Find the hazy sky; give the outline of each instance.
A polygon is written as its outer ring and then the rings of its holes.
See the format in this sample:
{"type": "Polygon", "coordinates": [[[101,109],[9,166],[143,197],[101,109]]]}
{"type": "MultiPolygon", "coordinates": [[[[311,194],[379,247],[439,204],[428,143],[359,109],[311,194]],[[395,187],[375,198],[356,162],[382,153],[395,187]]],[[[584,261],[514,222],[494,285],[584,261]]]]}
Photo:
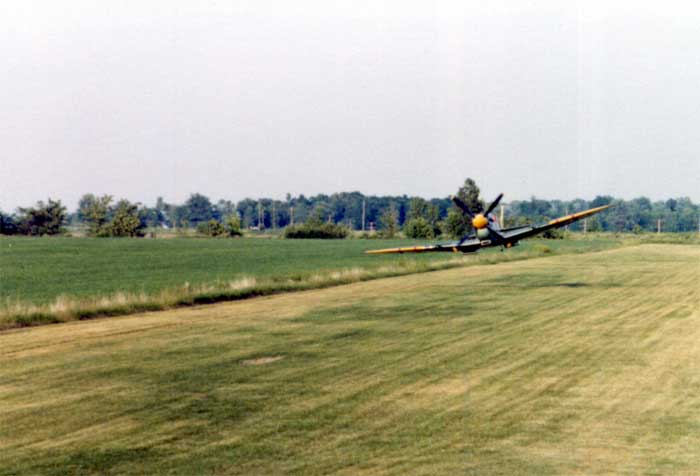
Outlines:
{"type": "Polygon", "coordinates": [[[512,2],[244,1],[52,1],[3,0],[0,7],[0,208],[6,211],[51,196],[74,206],[84,192],[107,193],[151,204],[159,196],[181,203],[193,192],[203,192],[215,200],[359,190],[366,193],[444,196],[453,193],[467,175],[474,178],[488,197],[504,191],[507,199],[592,197],[603,193],[628,198],[645,195],[655,199],[684,196],[700,201],[700,9],[689,2],[512,2]]]}

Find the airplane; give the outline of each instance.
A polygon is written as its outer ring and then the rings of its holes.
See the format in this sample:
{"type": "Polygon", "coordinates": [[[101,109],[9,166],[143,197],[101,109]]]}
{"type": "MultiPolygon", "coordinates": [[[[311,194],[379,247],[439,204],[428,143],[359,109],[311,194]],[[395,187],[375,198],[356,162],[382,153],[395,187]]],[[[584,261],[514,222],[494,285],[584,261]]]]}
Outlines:
{"type": "Polygon", "coordinates": [[[463,213],[470,218],[475,234],[465,236],[459,241],[448,243],[410,247],[382,249],[366,251],[367,254],[395,254],[433,252],[453,252],[472,253],[484,248],[499,246],[503,249],[517,246],[519,241],[544,232],[548,230],[565,226],[609,208],[611,205],[602,206],[554,219],[543,225],[537,226],[528,225],[502,229],[493,212],[503,197],[502,192],[489,206],[486,210],[473,211],[458,196],[451,196],[452,200],[463,213]]]}

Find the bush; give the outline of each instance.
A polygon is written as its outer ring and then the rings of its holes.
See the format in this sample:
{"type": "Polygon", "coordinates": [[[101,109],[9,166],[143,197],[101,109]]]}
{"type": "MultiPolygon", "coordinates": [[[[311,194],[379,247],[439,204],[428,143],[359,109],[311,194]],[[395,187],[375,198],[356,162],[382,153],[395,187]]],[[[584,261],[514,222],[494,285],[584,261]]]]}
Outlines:
{"type": "Polygon", "coordinates": [[[365,231],[355,236],[355,238],[360,239],[368,240],[369,239],[375,240],[376,239],[380,239],[381,237],[377,233],[365,231]]]}
{"type": "Polygon", "coordinates": [[[233,237],[242,236],[243,234],[241,228],[241,224],[240,220],[237,216],[233,215],[226,218],[226,230],[229,236],[233,237]]]}
{"type": "Polygon", "coordinates": [[[221,223],[216,220],[212,219],[206,222],[202,222],[197,225],[197,231],[202,234],[214,237],[218,237],[227,235],[227,230],[225,226],[221,223]]]}
{"type": "Polygon", "coordinates": [[[551,229],[546,231],[540,236],[544,239],[562,239],[566,238],[566,233],[564,230],[560,229],[551,229]]]}
{"type": "Polygon", "coordinates": [[[231,216],[226,219],[225,224],[213,219],[206,222],[202,222],[197,225],[197,232],[204,235],[214,237],[226,237],[224,236],[233,237],[242,236],[240,221],[237,216],[231,216]]]}
{"type": "Polygon", "coordinates": [[[284,237],[288,239],[345,239],[349,234],[349,229],[343,226],[330,223],[323,223],[317,220],[313,220],[304,224],[290,226],[285,229],[284,237]]]}
{"type": "Polygon", "coordinates": [[[404,233],[407,238],[426,239],[430,239],[434,238],[434,233],[433,228],[427,220],[421,217],[408,220],[404,226],[404,233]]]}

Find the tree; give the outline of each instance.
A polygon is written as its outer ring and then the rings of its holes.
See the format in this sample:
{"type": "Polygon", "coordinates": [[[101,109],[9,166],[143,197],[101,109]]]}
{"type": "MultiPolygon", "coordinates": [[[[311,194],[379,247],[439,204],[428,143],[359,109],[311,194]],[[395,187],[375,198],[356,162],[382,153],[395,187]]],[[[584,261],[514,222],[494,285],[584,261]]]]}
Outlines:
{"type": "Polygon", "coordinates": [[[608,205],[614,201],[614,197],[608,195],[602,196],[598,195],[592,200],[590,204],[590,208],[596,208],[602,206],[608,205]]]}
{"type": "Polygon", "coordinates": [[[424,199],[419,197],[415,197],[411,199],[409,206],[409,210],[407,214],[407,220],[411,220],[419,218],[426,218],[428,214],[429,207],[428,202],[424,199]]]}
{"type": "Polygon", "coordinates": [[[602,230],[602,227],[598,216],[593,216],[586,219],[587,221],[587,231],[592,232],[597,232],[602,230]]]}
{"type": "MultiPolygon", "coordinates": [[[[445,233],[455,238],[460,238],[468,234],[472,229],[471,218],[465,214],[455,205],[448,211],[447,219],[444,224],[445,233]]],[[[484,209],[484,204],[479,200],[480,191],[474,180],[468,177],[458,191],[457,195],[474,213],[478,213],[484,209]]]]}
{"type": "Polygon", "coordinates": [[[246,228],[250,227],[257,226],[258,212],[257,205],[257,201],[247,198],[238,203],[236,207],[236,211],[241,218],[242,224],[246,228]]]}
{"type": "Polygon", "coordinates": [[[63,232],[63,225],[66,219],[66,208],[61,204],[60,200],[54,201],[49,198],[47,202],[38,201],[36,207],[22,208],[18,208],[19,214],[17,227],[19,232],[23,234],[36,236],[49,235],[55,235],[63,232]]]}
{"type": "MultiPolygon", "coordinates": [[[[634,223],[630,219],[631,214],[626,201],[616,200],[613,207],[608,211],[610,227],[611,230],[620,232],[632,230],[634,223]]],[[[643,227],[641,223],[637,222],[637,224],[643,227]]]]}
{"type": "Polygon", "coordinates": [[[429,204],[427,209],[426,216],[426,220],[431,228],[433,237],[437,237],[441,234],[441,230],[440,211],[438,206],[434,204],[429,204]]]}
{"type": "Polygon", "coordinates": [[[173,206],[165,202],[164,198],[159,196],[156,201],[155,209],[157,218],[160,226],[167,225],[165,226],[171,227],[175,226],[170,214],[173,208],[173,206]]]}
{"type": "Polygon", "coordinates": [[[78,216],[80,220],[88,225],[88,235],[93,236],[106,236],[110,232],[105,228],[108,224],[110,212],[110,204],[113,198],[111,195],[105,195],[98,197],[92,194],[86,194],[79,200],[78,216]]]}
{"type": "Polygon", "coordinates": [[[137,203],[133,204],[128,201],[123,199],[118,202],[114,211],[114,216],[111,222],[103,228],[108,236],[117,237],[139,237],[144,236],[144,231],[146,224],[140,215],[137,203]]]}
{"type": "Polygon", "coordinates": [[[140,213],[147,226],[152,227],[160,227],[166,222],[166,218],[162,211],[155,207],[143,207],[140,211],[140,213]]]}
{"type": "Polygon", "coordinates": [[[382,237],[387,238],[391,238],[395,236],[398,230],[398,214],[395,207],[391,206],[390,208],[386,209],[380,218],[380,223],[382,226],[381,233],[382,237]]]}
{"type": "Polygon", "coordinates": [[[220,199],[214,207],[215,211],[215,214],[217,214],[221,217],[226,217],[232,215],[235,211],[235,203],[229,200],[220,199]]]}
{"type": "Polygon", "coordinates": [[[7,215],[0,211],[0,235],[15,235],[18,231],[17,225],[15,221],[11,215],[7,215]]]}
{"type": "Polygon", "coordinates": [[[653,219],[652,214],[652,202],[646,197],[639,197],[627,202],[629,205],[626,211],[631,212],[626,218],[626,226],[625,231],[631,231],[633,227],[633,221],[640,225],[643,229],[652,230],[656,228],[656,220],[653,219]],[[631,214],[634,214],[634,218],[632,219],[631,214]]]}
{"type": "Polygon", "coordinates": [[[483,202],[479,198],[480,190],[473,179],[467,178],[462,186],[458,189],[457,195],[470,209],[476,212],[484,209],[483,202]]]}
{"type": "Polygon", "coordinates": [[[206,196],[196,193],[191,195],[184,205],[187,214],[182,218],[186,218],[191,226],[195,226],[199,223],[208,221],[216,218],[211,201],[206,196]]]}
{"type": "Polygon", "coordinates": [[[461,238],[467,235],[471,228],[471,223],[466,220],[462,211],[452,207],[448,212],[447,218],[443,221],[443,233],[453,238],[461,238]]]}
{"type": "Polygon", "coordinates": [[[404,233],[408,238],[425,239],[432,239],[434,236],[433,229],[426,219],[421,217],[409,219],[404,226],[404,233]]]}
{"type": "Polygon", "coordinates": [[[175,228],[187,228],[189,224],[189,220],[188,218],[189,214],[188,210],[186,206],[169,205],[167,214],[171,225],[175,228]]]}

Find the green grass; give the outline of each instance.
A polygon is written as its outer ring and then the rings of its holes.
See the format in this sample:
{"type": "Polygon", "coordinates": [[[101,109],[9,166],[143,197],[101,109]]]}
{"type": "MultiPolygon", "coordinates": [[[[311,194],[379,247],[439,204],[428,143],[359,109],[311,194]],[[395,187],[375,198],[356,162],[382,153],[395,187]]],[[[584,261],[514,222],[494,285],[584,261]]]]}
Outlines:
{"type": "Polygon", "coordinates": [[[126,317],[0,333],[0,474],[92,475],[129,474],[259,474],[430,475],[434,474],[515,475],[579,474],[594,475],[695,475],[700,464],[700,252],[697,246],[642,245],[598,253],[558,256],[486,266],[461,268],[239,302],[126,317]]]}
{"type": "MultiPolygon", "coordinates": [[[[153,293],[167,288],[181,286],[187,282],[193,285],[251,277],[260,278],[305,276],[316,272],[356,267],[368,268],[377,267],[390,263],[412,261],[424,262],[453,256],[449,254],[386,256],[364,256],[363,251],[375,248],[412,245],[417,242],[406,240],[284,240],[262,239],[165,239],[161,240],[66,238],[0,238],[0,299],[17,299],[39,304],[47,303],[61,295],[81,297],[97,296],[120,292],[140,292],[153,293]]],[[[543,243],[554,251],[566,252],[574,248],[586,251],[613,245],[618,241],[612,238],[585,242],[556,240],[527,242],[522,247],[509,250],[509,254],[518,255],[536,249],[535,245],[543,243]]]]}
{"type": "Polygon", "coordinates": [[[102,239],[80,238],[1,238],[0,243],[0,298],[18,299],[40,304],[49,302],[62,294],[79,297],[106,295],[116,292],[140,292],[153,293],[167,288],[181,286],[187,282],[194,285],[224,280],[233,280],[246,276],[257,277],[302,275],[322,270],[359,266],[374,266],[390,261],[363,255],[363,251],[377,245],[375,241],[344,240],[340,241],[251,239],[102,239]]]}
{"type": "Polygon", "coordinates": [[[522,259],[549,254],[595,251],[622,245],[623,239],[612,237],[596,237],[589,239],[565,240],[532,240],[505,253],[493,249],[455,260],[455,254],[367,256],[363,251],[379,247],[404,246],[415,243],[407,240],[384,241],[372,240],[188,239],[139,240],[131,239],[47,238],[1,238],[0,246],[0,328],[42,324],[102,316],[121,315],[141,311],[165,309],[185,305],[238,299],[287,291],[302,290],[377,278],[465,265],[522,259]]]}

